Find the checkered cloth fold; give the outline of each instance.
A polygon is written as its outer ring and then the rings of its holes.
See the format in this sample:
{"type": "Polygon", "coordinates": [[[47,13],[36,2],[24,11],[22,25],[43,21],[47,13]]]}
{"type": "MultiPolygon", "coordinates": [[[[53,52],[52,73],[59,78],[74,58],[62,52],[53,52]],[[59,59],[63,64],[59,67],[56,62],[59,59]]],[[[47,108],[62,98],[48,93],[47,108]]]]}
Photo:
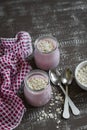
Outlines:
{"type": "Polygon", "coordinates": [[[18,126],[21,120],[26,109],[24,105],[23,104],[22,100],[17,96],[17,93],[21,85],[21,83],[26,75],[31,70],[31,66],[29,64],[25,59],[31,54],[33,50],[32,49],[31,39],[30,35],[26,32],[22,31],[17,34],[15,38],[1,38],[0,51],[0,130],[11,130],[18,126]]]}

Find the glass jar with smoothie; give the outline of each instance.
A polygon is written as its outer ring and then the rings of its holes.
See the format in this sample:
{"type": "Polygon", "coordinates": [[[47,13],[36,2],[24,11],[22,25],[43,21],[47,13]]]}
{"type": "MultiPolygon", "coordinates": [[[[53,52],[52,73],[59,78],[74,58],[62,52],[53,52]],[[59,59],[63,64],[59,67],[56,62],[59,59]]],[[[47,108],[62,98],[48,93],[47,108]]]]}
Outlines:
{"type": "Polygon", "coordinates": [[[29,73],[30,74],[26,76],[24,82],[25,83],[24,90],[24,94],[27,101],[30,105],[38,107],[38,106],[42,106],[46,104],[51,98],[51,93],[52,91],[49,78],[47,73],[41,70],[40,70],[36,69],[38,70],[33,70],[29,73]]]}
{"type": "Polygon", "coordinates": [[[36,40],[34,45],[35,45],[34,53],[34,57],[35,61],[37,67],[41,69],[46,70],[53,69],[51,68],[57,67],[58,63],[59,65],[60,58],[60,54],[58,46],[58,42],[57,41],[54,37],[50,36],[42,36],[40,37],[36,40]]]}

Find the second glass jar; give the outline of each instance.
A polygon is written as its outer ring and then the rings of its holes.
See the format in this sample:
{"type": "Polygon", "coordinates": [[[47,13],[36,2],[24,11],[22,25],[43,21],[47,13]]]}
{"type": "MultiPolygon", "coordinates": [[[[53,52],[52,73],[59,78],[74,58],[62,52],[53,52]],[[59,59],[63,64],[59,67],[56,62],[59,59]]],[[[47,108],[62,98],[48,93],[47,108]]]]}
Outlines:
{"type": "Polygon", "coordinates": [[[58,63],[59,65],[60,58],[60,54],[58,46],[58,42],[57,41],[54,37],[50,36],[42,36],[40,37],[36,40],[34,45],[35,47],[34,52],[34,56],[35,62],[37,67],[41,69],[46,70],[53,69],[51,68],[57,67],[58,63]]]}

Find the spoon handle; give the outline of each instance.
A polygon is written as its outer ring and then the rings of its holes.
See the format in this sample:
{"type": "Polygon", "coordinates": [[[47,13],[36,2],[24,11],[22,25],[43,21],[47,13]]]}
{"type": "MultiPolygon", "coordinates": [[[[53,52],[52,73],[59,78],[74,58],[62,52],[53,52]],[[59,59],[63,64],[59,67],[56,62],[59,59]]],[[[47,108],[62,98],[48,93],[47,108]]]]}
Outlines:
{"type": "Polygon", "coordinates": [[[78,109],[69,97],[68,98],[69,104],[74,115],[79,115],[80,113],[79,109],[78,109]]]}
{"type": "Polygon", "coordinates": [[[63,117],[66,119],[68,119],[70,116],[69,110],[68,97],[68,86],[66,86],[66,92],[64,105],[63,117]]]}
{"type": "Polygon", "coordinates": [[[61,84],[62,83],[58,83],[58,84],[62,90],[65,95],[67,95],[69,104],[72,111],[74,115],[79,115],[80,113],[79,109],[78,109],[70,98],[66,93],[66,92],[61,84]]]}

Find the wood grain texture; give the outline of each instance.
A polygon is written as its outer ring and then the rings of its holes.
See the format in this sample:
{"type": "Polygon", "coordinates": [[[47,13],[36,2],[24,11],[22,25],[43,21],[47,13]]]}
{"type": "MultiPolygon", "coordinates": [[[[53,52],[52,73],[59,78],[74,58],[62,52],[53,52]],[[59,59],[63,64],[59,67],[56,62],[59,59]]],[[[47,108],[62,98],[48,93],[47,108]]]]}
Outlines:
{"type": "MultiPolygon", "coordinates": [[[[22,30],[27,31],[29,32],[32,38],[32,42],[34,43],[34,42],[39,36],[44,35],[52,35],[56,37],[59,43],[59,47],[61,56],[60,60],[59,69],[63,69],[68,66],[69,67],[73,70],[73,74],[77,64],[84,60],[87,60],[87,0],[9,0],[3,1],[5,0],[0,0],[0,37],[14,37],[17,32],[22,30]]],[[[53,95],[52,99],[48,104],[43,107],[39,108],[34,108],[28,105],[24,99],[24,103],[27,108],[27,110],[25,114],[21,123],[15,130],[87,130],[87,92],[83,90],[76,84],[75,79],[74,79],[69,89],[69,94],[72,99],[80,110],[81,112],[82,113],[78,116],[74,116],[71,112],[70,118],[69,120],[65,120],[62,118],[62,114],[56,111],[57,108],[60,108],[61,112],[62,112],[63,108],[63,103],[60,99],[56,99],[57,94],[61,93],[64,100],[64,96],[61,91],[60,88],[57,89],[53,87],[53,95]],[[44,117],[40,120],[38,120],[38,117],[42,116],[43,110],[47,116],[47,117],[44,117]],[[53,116],[53,118],[48,116],[50,112],[48,111],[50,110],[53,116]],[[53,103],[53,107],[51,106],[53,103]]]]}

